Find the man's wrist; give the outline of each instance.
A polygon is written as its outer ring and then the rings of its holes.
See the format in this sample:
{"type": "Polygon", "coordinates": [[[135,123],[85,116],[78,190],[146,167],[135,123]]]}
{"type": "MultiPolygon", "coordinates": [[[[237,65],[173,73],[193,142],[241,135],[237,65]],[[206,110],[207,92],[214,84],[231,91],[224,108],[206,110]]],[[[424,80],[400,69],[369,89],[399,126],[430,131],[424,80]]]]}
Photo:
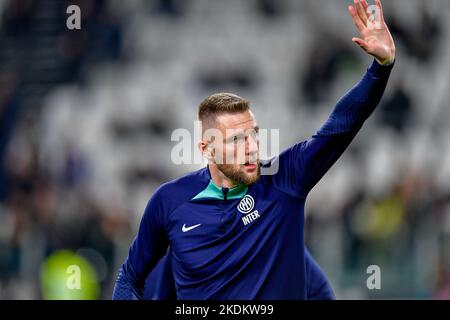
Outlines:
{"type": "Polygon", "coordinates": [[[394,64],[395,60],[395,55],[394,53],[393,57],[389,58],[384,59],[386,60],[381,60],[375,57],[375,60],[382,66],[390,66],[394,64]]]}
{"type": "Polygon", "coordinates": [[[386,65],[381,64],[377,59],[374,59],[372,64],[368,69],[369,73],[378,78],[380,78],[384,76],[389,76],[390,73],[394,65],[396,60],[394,59],[390,64],[386,65]]]}
{"type": "Polygon", "coordinates": [[[383,66],[387,67],[393,65],[395,61],[395,57],[393,60],[387,60],[383,62],[377,59],[374,59],[382,66],[383,66]]]}

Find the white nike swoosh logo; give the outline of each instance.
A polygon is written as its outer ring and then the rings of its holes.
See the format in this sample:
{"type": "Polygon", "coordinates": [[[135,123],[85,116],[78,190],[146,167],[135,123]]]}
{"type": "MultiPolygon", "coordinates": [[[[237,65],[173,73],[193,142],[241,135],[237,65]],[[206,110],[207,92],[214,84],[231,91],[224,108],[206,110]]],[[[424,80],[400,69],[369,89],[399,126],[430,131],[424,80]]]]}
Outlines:
{"type": "Polygon", "coordinates": [[[187,228],[185,223],[182,227],[182,231],[185,232],[187,232],[200,226],[202,225],[200,224],[194,225],[189,227],[188,226],[187,228]]]}

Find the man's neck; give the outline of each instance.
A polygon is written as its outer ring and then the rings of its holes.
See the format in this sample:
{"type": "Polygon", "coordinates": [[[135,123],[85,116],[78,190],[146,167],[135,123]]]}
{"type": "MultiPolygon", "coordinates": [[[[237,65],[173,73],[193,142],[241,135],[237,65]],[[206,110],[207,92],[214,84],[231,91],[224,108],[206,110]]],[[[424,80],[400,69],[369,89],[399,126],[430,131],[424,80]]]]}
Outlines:
{"type": "Polygon", "coordinates": [[[232,188],[237,186],[237,183],[236,183],[227,177],[218,169],[216,164],[209,164],[208,167],[211,177],[212,180],[216,186],[224,188],[232,189],[232,188]]]}

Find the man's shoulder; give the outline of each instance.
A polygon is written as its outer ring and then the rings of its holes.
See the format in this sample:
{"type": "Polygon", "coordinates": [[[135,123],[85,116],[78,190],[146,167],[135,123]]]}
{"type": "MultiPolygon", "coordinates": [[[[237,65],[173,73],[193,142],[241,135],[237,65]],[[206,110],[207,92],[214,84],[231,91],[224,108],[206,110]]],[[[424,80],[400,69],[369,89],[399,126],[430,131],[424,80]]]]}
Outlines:
{"type": "Polygon", "coordinates": [[[302,155],[306,141],[301,141],[284,149],[277,155],[269,159],[260,160],[261,174],[261,183],[274,188],[293,197],[304,199],[306,195],[302,192],[301,183],[301,178],[299,168],[301,164],[302,155]]]}
{"type": "Polygon", "coordinates": [[[303,140],[298,142],[297,142],[283,149],[276,155],[271,157],[271,158],[260,160],[260,164],[264,167],[271,166],[277,161],[286,161],[286,159],[290,154],[294,153],[302,152],[304,147],[308,142],[308,140],[303,140]]]}
{"type": "Polygon", "coordinates": [[[308,141],[306,140],[294,144],[282,150],[279,154],[267,159],[260,160],[261,173],[270,177],[274,177],[288,173],[285,169],[290,168],[292,164],[294,164],[301,155],[304,150],[303,149],[305,145],[308,141]]]}
{"type": "Polygon", "coordinates": [[[163,200],[170,200],[170,202],[175,202],[177,203],[189,200],[191,199],[204,188],[209,182],[207,167],[191,172],[166,182],[160,185],[156,190],[153,196],[159,198],[163,200]]]}

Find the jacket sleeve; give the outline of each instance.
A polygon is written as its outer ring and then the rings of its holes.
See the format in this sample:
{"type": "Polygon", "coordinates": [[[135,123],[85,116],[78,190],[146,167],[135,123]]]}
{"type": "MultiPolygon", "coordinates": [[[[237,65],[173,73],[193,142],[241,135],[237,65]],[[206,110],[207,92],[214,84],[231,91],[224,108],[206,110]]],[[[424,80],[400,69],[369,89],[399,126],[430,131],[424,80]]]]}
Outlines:
{"type": "Polygon", "coordinates": [[[279,167],[275,181],[291,194],[304,198],[309,192],[339,158],[349,145],[367,119],[373,112],[383,96],[393,65],[383,66],[374,61],[362,78],[346,95],[341,98],[317,133],[307,140],[299,143],[281,153],[279,157],[279,167]]]}
{"type": "Polygon", "coordinates": [[[140,225],[138,233],[132,243],[127,257],[120,269],[117,277],[113,293],[113,300],[125,299],[127,300],[136,299],[143,299],[145,280],[149,274],[161,258],[166,254],[169,243],[165,227],[165,217],[164,202],[159,191],[157,191],[146,206],[140,225]]]}

